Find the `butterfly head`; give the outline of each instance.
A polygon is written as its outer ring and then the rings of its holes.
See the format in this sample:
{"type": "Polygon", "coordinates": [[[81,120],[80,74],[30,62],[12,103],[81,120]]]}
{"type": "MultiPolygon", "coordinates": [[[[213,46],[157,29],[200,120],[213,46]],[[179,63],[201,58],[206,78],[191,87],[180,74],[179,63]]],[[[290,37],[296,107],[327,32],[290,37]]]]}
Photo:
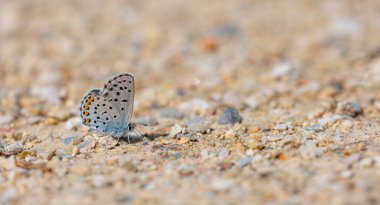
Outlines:
{"type": "Polygon", "coordinates": [[[127,132],[130,132],[134,130],[136,126],[136,124],[134,123],[129,123],[128,126],[127,130],[129,131],[127,132]]]}

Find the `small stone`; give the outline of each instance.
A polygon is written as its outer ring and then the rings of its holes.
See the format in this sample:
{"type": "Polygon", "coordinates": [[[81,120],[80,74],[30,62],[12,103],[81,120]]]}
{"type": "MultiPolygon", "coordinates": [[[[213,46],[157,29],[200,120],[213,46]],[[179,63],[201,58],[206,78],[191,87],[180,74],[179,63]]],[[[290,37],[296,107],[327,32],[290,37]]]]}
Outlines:
{"type": "Polygon", "coordinates": [[[336,110],[337,113],[340,114],[347,115],[351,117],[355,117],[363,113],[363,109],[359,103],[353,102],[340,102],[342,103],[338,103],[336,110]]]}
{"type": "Polygon", "coordinates": [[[186,133],[186,128],[178,124],[175,124],[171,129],[169,136],[169,137],[173,138],[177,136],[178,134],[182,133],[186,133]]]}
{"type": "Polygon", "coordinates": [[[346,178],[352,178],[354,174],[353,173],[353,172],[349,170],[345,170],[341,172],[340,175],[341,177],[346,178]]]}
{"type": "Polygon", "coordinates": [[[190,139],[188,138],[182,137],[179,142],[179,144],[186,144],[190,142],[190,139]]]}
{"type": "Polygon", "coordinates": [[[186,121],[185,124],[190,132],[205,133],[209,130],[211,125],[211,121],[205,117],[195,117],[186,121]]]}
{"type": "Polygon", "coordinates": [[[225,161],[220,163],[219,162],[219,166],[222,171],[225,170],[226,170],[232,167],[234,164],[233,162],[225,161]]]}
{"type": "Polygon", "coordinates": [[[249,145],[247,146],[251,149],[254,149],[261,150],[265,148],[265,147],[262,143],[257,140],[250,140],[247,145],[249,145]]]}
{"type": "Polygon", "coordinates": [[[247,156],[249,157],[242,158],[236,161],[235,160],[235,165],[241,168],[246,166],[247,165],[251,162],[253,158],[252,156],[247,156]]]}
{"type": "Polygon", "coordinates": [[[248,131],[248,133],[257,133],[261,131],[261,128],[259,127],[252,127],[254,128],[250,128],[248,131]]]}
{"type": "Polygon", "coordinates": [[[25,159],[26,162],[32,162],[37,160],[37,158],[33,156],[26,156],[25,159]]]}
{"type": "Polygon", "coordinates": [[[226,109],[225,109],[221,115],[218,120],[218,124],[224,125],[227,124],[231,124],[240,123],[242,122],[242,118],[236,109],[230,107],[226,109]]]}
{"type": "Polygon", "coordinates": [[[219,159],[223,159],[229,156],[229,151],[225,150],[224,150],[220,152],[219,151],[218,157],[219,159]]]}
{"type": "Polygon", "coordinates": [[[153,126],[158,125],[158,122],[156,118],[152,117],[141,117],[143,118],[139,118],[134,121],[138,124],[141,124],[147,126],[153,126]]]}
{"type": "Polygon", "coordinates": [[[163,139],[159,142],[163,145],[167,145],[171,144],[171,141],[166,139],[163,139]]]}
{"type": "Polygon", "coordinates": [[[179,170],[179,174],[182,176],[188,176],[192,174],[193,174],[194,170],[193,167],[192,167],[188,165],[184,165],[186,166],[182,166],[179,170]]]}
{"type": "Polygon", "coordinates": [[[264,138],[264,143],[269,142],[276,142],[280,141],[285,137],[281,135],[271,135],[264,138]]]}
{"type": "Polygon", "coordinates": [[[333,123],[341,119],[343,119],[343,116],[341,115],[335,115],[331,116],[319,119],[318,122],[318,124],[321,124],[322,126],[326,126],[325,125],[333,123]]]}
{"type": "Polygon", "coordinates": [[[197,134],[191,133],[187,133],[189,134],[180,134],[176,137],[179,138],[186,138],[190,140],[188,141],[198,141],[198,137],[197,134]]]}
{"type": "Polygon", "coordinates": [[[60,122],[59,121],[57,118],[51,117],[47,119],[46,122],[47,125],[56,125],[60,122]]]}
{"type": "Polygon", "coordinates": [[[304,129],[308,131],[321,132],[325,131],[326,127],[321,124],[317,123],[317,124],[310,125],[304,128],[304,129]]]}
{"type": "Polygon", "coordinates": [[[226,132],[224,136],[225,136],[225,139],[232,139],[236,138],[237,134],[238,133],[234,130],[230,130],[226,132]]]}
{"type": "Polygon", "coordinates": [[[290,63],[286,62],[283,62],[279,63],[273,67],[271,71],[271,75],[275,77],[282,77],[288,74],[292,69],[292,67],[290,63]]]}
{"type": "Polygon", "coordinates": [[[11,155],[15,155],[23,151],[24,147],[22,143],[23,142],[16,142],[14,143],[0,146],[0,155],[10,156],[11,155]]]}
{"type": "Polygon", "coordinates": [[[74,130],[82,125],[82,121],[81,118],[77,117],[73,117],[75,118],[71,118],[67,120],[65,125],[66,127],[66,129],[70,130],[74,130]]]}
{"type": "Polygon", "coordinates": [[[275,130],[284,131],[285,131],[291,128],[292,127],[292,123],[288,122],[289,123],[283,123],[277,124],[274,128],[275,130]]]}
{"type": "Polygon", "coordinates": [[[178,119],[182,119],[184,116],[178,109],[174,108],[166,108],[161,111],[160,116],[166,118],[178,119]]]}

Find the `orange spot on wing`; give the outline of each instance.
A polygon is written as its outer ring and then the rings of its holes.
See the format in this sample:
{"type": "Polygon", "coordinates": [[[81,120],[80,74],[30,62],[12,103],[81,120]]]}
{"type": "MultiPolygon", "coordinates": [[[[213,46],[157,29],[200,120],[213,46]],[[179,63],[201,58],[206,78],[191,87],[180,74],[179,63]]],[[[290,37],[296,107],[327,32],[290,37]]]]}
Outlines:
{"type": "Polygon", "coordinates": [[[88,124],[92,121],[88,118],[85,119],[85,124],[88,124]]]}

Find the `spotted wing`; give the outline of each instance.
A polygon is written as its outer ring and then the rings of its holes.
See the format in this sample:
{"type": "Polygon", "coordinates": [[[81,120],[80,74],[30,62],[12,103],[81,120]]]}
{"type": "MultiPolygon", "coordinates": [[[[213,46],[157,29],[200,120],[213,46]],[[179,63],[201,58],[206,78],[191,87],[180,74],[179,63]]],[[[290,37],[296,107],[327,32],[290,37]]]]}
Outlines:
{"type": "Polygon", "coordinates": [[[134,82],[134,78],[131,74],[127,73],[123,73],[112,78],[107,81],[104,86],[103,91],[104,98],[114,106],[119,113],[122,119],[124,128],[127,129],[131,119],[133,110],[134,95],[135,87],[134,82]]]}
{"type": "Polygon", "coordinates": [[[84,124],[88,126],[92,129],[98,131],[112,134],[120,131],[120,129],[123,125],[123,119],[114,104],[108,101],[104,96],[99,89],[93,89],[86,94],[83,98],[80,109],[82,119],[84,124]]]}

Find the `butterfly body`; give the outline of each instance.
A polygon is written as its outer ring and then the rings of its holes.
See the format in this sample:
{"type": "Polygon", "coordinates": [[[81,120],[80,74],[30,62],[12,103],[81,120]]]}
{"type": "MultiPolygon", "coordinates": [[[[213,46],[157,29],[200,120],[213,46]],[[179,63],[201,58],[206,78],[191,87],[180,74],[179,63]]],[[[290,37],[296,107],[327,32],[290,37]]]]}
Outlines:
{"type": "Polygon", "coordinates": [[[122,73],[108,80],[104,85],[103,89],[92,89],[84,96],[80,107],[81,115],[84,124],[90,127],[89,130],[111,135],[114,137],[119,138],[126,135],[126,134],[134,129],[134,124],[130,122],[133,110],[134,90],[134,77],[128,73],[122,73]]]}

